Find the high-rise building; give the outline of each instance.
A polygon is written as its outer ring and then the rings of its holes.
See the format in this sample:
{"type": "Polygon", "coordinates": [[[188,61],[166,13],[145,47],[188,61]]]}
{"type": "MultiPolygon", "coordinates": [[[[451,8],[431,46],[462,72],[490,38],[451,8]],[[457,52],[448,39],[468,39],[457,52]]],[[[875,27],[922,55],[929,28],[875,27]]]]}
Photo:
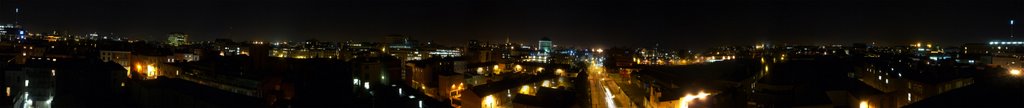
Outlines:
{"type": "Polygon", "coordinates": [[[170,33],[167,40],[169,45],[174,46],[187,45],[188,43],[188,35],[183,33],[170,33]]]}
{"type": "Polygon", "coordinates": [[[540,40],[538,46],[541,53],[546,54],[547,54],[553,51],[552,46],[552,41],[547,37],[545,37],[540,40]]]}
{"type": "Polygon", "coordinates": [[[12,17],[0,17],[0,23],[7,24],[0,26],[0,35],[7,37],[11,37],[19,39],[26,39],[27,34],[23,26],[24,22],[23,21],[23,17],[21,8],[20,4],[23,4],[24,0],[0,0],[0,10],[0,14],[14,16],[12,17]]]}

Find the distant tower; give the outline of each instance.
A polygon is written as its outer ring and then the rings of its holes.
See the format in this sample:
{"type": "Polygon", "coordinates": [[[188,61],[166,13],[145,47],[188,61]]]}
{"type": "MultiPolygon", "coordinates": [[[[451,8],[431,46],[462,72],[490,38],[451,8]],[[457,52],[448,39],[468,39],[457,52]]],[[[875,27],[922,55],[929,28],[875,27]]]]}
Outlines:
{"type": "Polygon", "coordinates": [[[552,52],[552,41],[547,37],[545,37],[538,41],[538,46],[541,52],[542,53],[546,54],[552,52]]]}
{"type": "Polygon", "coordinates": [[[14,22],[16,27],[20,27],[21,25],[21,20],[24,18],[20,18],[21,16],[21,12],[20,8],[15,8],[14,18],[14,22]]]}
{"type": "Polygon", "coordinates": [[[1009,28],[1010,38],[1014,38],[1014,28],[1013,30],[1014,25],[1014,21],[1015,20],[1011,19],[1009,21],[1009,28]]]}
{"type": "Polygon", "coordinates": [[[21,16],[21,12],[20,8],[15,7],[17,8],[15,8],[14,23],[15,23],[14,25],[17,30],[18,30],[18,35],[17,33],[18,38],[23,39],[27,39],[26,36],[26,32],[24,28],[21,24],[22,24],[22,21],[20,21],[24,18],[20,18],[21,16]]]}
{"type": "Polygon", "coordinates": [[[168,44],[172,46],[176,46],[187,45],[188,43],[188,39],[189,35],[182,33],[170,33],[168,36],[168,41],[167,39],[168,44]]]}
{"type": "MultiPolygon", "coordinates": [[[[24,10],[21,10],[19,4],[21,4],[20,1],[8,0],[4,0],[8,2],[2,3],[0,3],[1,4],[5,4],[2,6],[6,6],[13,7],[13,19],[13,27],[3,27],[10,30],[4,30],[8,32],[6,33],[11,33],[15,34],[16,38],[21,39],[27,39],[26,35],[28,34],[25,30],[24,25],[23,27],[24,22],[22,22],[24,18],[21,17],[23,17],[22,12],[24,10]]],[[[7,9],[12,9],[10,8],[5,8],[5,10],[7,9]]]]}

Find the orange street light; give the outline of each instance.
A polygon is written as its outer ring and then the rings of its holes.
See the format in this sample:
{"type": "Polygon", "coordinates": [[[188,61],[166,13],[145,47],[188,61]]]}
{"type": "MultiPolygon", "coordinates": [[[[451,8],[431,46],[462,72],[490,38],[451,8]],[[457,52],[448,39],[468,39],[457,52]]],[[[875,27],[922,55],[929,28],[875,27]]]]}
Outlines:
{"type": "Polygon", "coordinates": [[[861,101],[859,104],[859,108],[870,108],[870,106],[868,102],[866,101],[861,101]]]}
{"type": "Polygon", "coordinates": [[[680,103],[678,107],[679,108],[689,108],[689,106],[690,102],[694,101],[694,100],[706,98],[708,96],[712,94],[710,94],[702,91],[695,95],[689,95],[689,94],[685,96],[680,98],[679,103],[680,103]]]}

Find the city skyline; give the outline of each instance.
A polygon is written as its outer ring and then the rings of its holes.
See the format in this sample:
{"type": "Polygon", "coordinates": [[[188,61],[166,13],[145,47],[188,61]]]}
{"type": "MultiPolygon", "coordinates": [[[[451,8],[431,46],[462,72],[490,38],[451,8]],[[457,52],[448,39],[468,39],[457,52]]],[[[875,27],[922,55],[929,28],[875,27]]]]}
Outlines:
{"type": "Polygon", "coordinates": [[[838,108],[995,107],[1024,107],[1024,38],[1016,34],[1018,17],[1024,17],[1024,0],[962,1],[890,1],[886,0],[844,1],[782,0],[748,1],[697,0],[577,1],[488,1],[466,0],[438,1],[394,0],[317,1],[311,0],[164,0],[146,1],[124,0],[0,0],[0,61],[0,90],[0,106],[19,108],[84,107],[114,108],[181,107],[223,107],[312,108],[335,107],[370,108],[743,108],[833,107],[838,108]]]}
{"type": "MultiPolygon", "coordinates": [[[[549,37],[555,40],[574,40],[559,45],[589,47],[636,47],[651,46],[657,42],[661,46],[677,48],[703,48],[734,45],[738,43],[844,44],[859,43],[884,43],[900,45],[907,43],[926,42],[954,45],[965,43],[982,43],[992,40],[1010,40],[1007,21],[1021,15],[1021,1],[1001,1],[970,2],[948,1],[915,1],[893,2],[873,1],[819,2],[792,0],[747,2],[709,1],[634,1],[630,2],[602,1],[434,1],[406,2],[401,0],[391,1],[353,1],[341,2],[319,1],[236,1],[232,0],[212,1],[122,1],[4,0],[20,3],[24,17],[23,21],[28,30],[34,33],[46,33],[54,30],[75,33],[111,33],[135,39],[150,40],[162,40],[168,32],[183,32],[192,35],[194,40],[210,40],[221,38],[240,40],[295,41],[314,39],[329,41],[379,41],[384,35],[397,34],[406,35],[418,40],[434,42],[449,45],[463,45],[468,40],[502,42],[510,36],[513,42],[530,43],[543,37],[549,37]]],[[[2,14],[3,19],[11,18],[10,14],[2,14]]]]}

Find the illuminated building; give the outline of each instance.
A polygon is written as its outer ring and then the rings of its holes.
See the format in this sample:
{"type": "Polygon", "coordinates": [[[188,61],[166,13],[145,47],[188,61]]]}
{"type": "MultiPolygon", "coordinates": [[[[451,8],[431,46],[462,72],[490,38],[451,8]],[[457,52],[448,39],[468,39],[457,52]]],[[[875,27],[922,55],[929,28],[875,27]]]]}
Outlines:
{"type": "Polygon", "coordinates": [[[200,60],[200,55],[188,53],[174,53],[170,58],[169,56],[167,61],[172,63],[175,62],[191,62],[200,60]]]}
{"type": "Polygon", "coordinates": [[[129,69],[130,65],[131,66],[130,62],[131,62],[132,53],[128,51],[100,51],[100,59],[105,62],[110,62],[112,61],[123,66],[125,69],[129,69]]]}
{"type": "Polygon", "coordinates": [[[167,41],[168,45],[175,46],[187,45],[189,44],[188,41],[189,35],[182,33],[169,33],[168,36],[167,41]]]}
{"type": "MultiPolygon", "coordinates": [[[[55,97],[66,96],[64,97],[76,96],[73,94],[64,94],[69,92],[57,89],[69,89],[73,90],[82,89],[112,88],[116,88],[119,82],[123,82],[127,79],[125,70],[118,65],[110,62],[91,61],[87,61],[79,59],[75,60],[71,59],[62,59],[62,61],[70,61],[79,62],[83,63],[72,66],[68,65],[59,65],[61,61],[55,62],[51,60],[41,59],[31,59],[24,64],[12,65],[4,64],[4,69],[0,71],[3,72],[2,88],[5,93],[4,98],[8,99],[8,107],[23,108],[50,108],[51,104],[56,105],[67,103],[67,101],[54,101],[55,97]],[[83,82],[79,80],[65,82],[61,82],[60,75],[72,75],[76,77],[93,78],[93,81],[102,81],[100,82],[83,82]],[[79,87],[65,86],[57,85],[62,84],[84,85],[79,87]],[[79,74],[75,72],[90,72],[79,74]]],[[[102,91],[105,92],[115,92],[113,91],[102,91]]]]}
{"type": "Polygon", "coordinates": [[[447,49],[437,49],[437,50],[430,52],[429,52],[431,56],[436,57],[458,57],[462,55],[461,51],[457,50],[447,49]]]}
{"type": "Polygon", "coordinates": [[[301,49],[281,48],[277,48],[270,51],[270,56],[274,57],[283,58],[307,59],[314,58],[318,58],[339,59],[344,59],[345,55],[342,51],[334,50],[319,50],[301,49]]]}
{"type": "Polygon", "coordinates": [[[452,88],[448,86],[456,86],[459,84],[464,84],[464,79],[462,74],[466,71],[466,62],[461,58],[431,58],[429,59],[410,61],[406,62],[405,67],[404,80],[412,87],[424,93],[428,96],[441,100],[450,100],[452,88]]]}
{"type": "Polygon", "coordinates": [[[0,40],[11,40],[21,38],[21,34],[18,33],[23,33],[23,29],[16,26],[12,24],[6,24],[4,25],[0,25],[0,40]]]}
{"type": "Polygon", "coordinates": [[[467,89],[461,92],[459,106],[466,108],[535,108],[540,107],[549,108],[563,108],[572,106],[573,97],[574,92],[568,89],[543,87],[541,84],[544,80],[535,77],[533,78],[517,78],[514,80],[501,80],[479,85],[467,84],[465,85],[467,89]]]}
{"type": "Polygon", "coordinates": [[[401,82],[403,77],[401,61],[397,59],[390,56],[381,56],[379,57],[362,57],[353,59],[349,61],[353,66],[353,77],[361,80],[365,82],[369,82],[373,84],[390,85],[397,82],[401,82]]]}
{"type": "Polygon", "coordinates": [[[893,100],[887,101],[872,101],[872,106],[889,107],[901,107],[912,104],[918,101],[956,89],[975,84],[973,73],[980,72],[991,68],[982,69],[978,67],[969,66],[973,64],[951,64],[933,65],[924,62],[934,62],[930,60],[896,59],[890,60],[895,62],[871,62],[867,66],[856,69],[857,71],[850,74],[852,78],[857,78],[861,82],[886,94],[878,95],[882,98],[893,98],[893,100]]]}
{"type": "Polygon", "coordinates": [[[538,41],[538,45],[539,51],[543,54],[548,54],[552,52],[553,52],[553,46],[552,41],[547,37],[545,37],[538,41]]]}

